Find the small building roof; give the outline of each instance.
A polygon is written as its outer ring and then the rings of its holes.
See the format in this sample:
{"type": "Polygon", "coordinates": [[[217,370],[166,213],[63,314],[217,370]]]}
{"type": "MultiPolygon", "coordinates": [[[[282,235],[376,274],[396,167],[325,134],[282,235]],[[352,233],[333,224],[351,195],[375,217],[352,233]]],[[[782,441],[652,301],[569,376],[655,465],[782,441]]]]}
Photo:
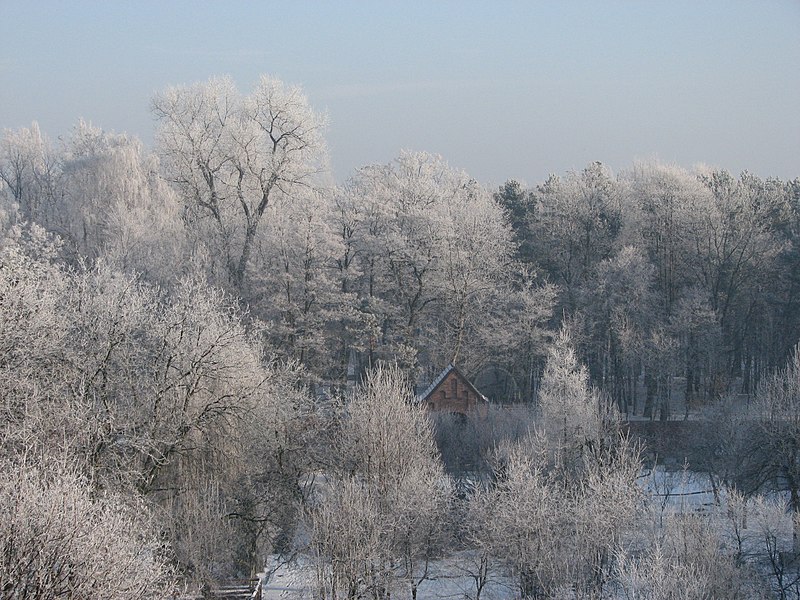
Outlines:
{"type": "Polygon", "coordinates": [[[441,383],[451,372],[455,372],[458,377],[463,381],[464,381],[471,391],[481,400],[488,403],[488,400],[457,367],[451,363],[444,369],[422,393],[418,395],[417,399],[420,403],[426,401],[441,383]]]}

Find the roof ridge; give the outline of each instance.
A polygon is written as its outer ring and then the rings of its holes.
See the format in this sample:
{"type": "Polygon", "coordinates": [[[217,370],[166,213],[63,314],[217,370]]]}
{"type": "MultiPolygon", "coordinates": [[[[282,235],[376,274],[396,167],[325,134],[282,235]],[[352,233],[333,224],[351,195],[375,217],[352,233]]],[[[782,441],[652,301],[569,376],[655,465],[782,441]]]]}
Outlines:
{"type": "Polygon", "coordinates": [[[481,392],[477,388],[472,382],[466,375],[466,374],[457,367],[451,364],[453,369],[467,384],[472,390],[475,393],[482,399],[488,403],[488,398],[481,392]]]}
{"type": "Polygon", "coordinates": [[[417,400],[425,400],[434,390],[449,373],[456,368],[451,362],[445,368],[422,393],[417,396],[417,400]]]}

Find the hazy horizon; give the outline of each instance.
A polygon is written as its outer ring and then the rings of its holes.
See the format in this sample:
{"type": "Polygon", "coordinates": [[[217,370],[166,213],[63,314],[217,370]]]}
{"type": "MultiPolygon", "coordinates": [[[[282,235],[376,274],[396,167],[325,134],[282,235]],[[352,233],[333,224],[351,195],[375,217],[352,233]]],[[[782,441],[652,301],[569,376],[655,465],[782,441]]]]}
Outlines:
{"type": "Polygon", "coordinates": [[[309,3],[189,3],[1,2],[8,26],[0,44],[0,128],[16,129],[36,121],[52,139],[66,134],[81,117],[107,130],[134,134],[150,146],[155,124],[148,108],[152,94],[168,86],[207,80],[211,76],[230,75],[242,91],[248,91],[262,72],[302,86],[314,108],[329,114],[327,137],[335,179],[343,181],[360,165],[389,162],[403,149],[432,151],[489,186],[514,178],[533,185],[554,174],[581,168],[595,159],[621,171],[638,159],[654,158],[689,168],[697,163],[791,180],[800,174],[800,36],[800,1],[761,2],[569,2],[309,3]]]}

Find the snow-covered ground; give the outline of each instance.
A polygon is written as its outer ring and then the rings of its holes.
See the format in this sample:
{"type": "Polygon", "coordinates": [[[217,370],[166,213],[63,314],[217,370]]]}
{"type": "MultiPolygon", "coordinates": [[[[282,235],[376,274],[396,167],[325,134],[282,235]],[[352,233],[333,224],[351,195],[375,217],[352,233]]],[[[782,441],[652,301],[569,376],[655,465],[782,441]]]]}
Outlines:
{"type": "MultiPolygon", "coordinates": [[[[463,600],[475,597],[475,584],[468,572],[469,555],[463,553],[431,563],[430,578],[419,585],[418,592],[419,600],[433,599],[452,600],[463,600]]],[[[313,593],[314,575],[313,568],[304,558],[300,557],[290,563],[281,565],[268,578],[263,587],[263,600],[309,600],[315,597],[313,593]]],[[[514,596],[510,580],[496,573],[485,586],[481,596],[482,600],[511,600],[514,596]]],[[[402,584],[398,584],[393,597],[411,598],[410,590],[404,589],[402,584]]]]}
{"type": "Polygon", "coordinates": [[[304,565],[294,562],[278,567],[268,578],[262,586],[262,600],[278,600],[297,599],[310,597],[310,593],[313,573],[311,569],[304,565]]]}
{"type": "Polygon", "coordinates": [[[707,474],[694,472],[687,470],[669,470],[660,465],[641,474],[639,482],[643,490],[653,501],[671,509],[688,511],[699,510],[714,505],[717,500],[714,495],[713,485],[710,478],[707,474]]]}

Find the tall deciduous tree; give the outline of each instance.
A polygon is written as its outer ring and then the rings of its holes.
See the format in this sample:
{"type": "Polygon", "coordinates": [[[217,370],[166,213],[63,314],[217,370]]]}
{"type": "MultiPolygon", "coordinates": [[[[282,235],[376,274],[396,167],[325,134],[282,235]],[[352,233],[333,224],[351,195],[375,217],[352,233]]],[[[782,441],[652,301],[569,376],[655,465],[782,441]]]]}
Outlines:
{"type": "Polygon", "coordinates": [[[162,158],[164,176],[175,185],[186,207],[186,220],[203,236],[207,236],[212,253],[219,253],[230,281],[241,291],[247,279],[254,245],[268,206],[279,196],[292,197],[299,186],[311,186],[325,165],[325,147],[322,135],[324,119],[312,110],[302,90],[263,75],[250,95],[242,95],[230,79],[213,79],[205,83],[167,89],[153,98],[153,111],[160,123],[157,135],[158,152],[162,158]]]}
{"type": "Polygon", "coordinates": [[[393,164],[362,169],[340,193],[337,202],[337,230],[341,232],[344,252],[338,262],[343,287],[359,295],[367,326],[377,330],[370,347],[371,353],[397,359],[413,372],[421,365],[444,365],[454,361],[471,371],[486,363],[489,352],[476,349],[479,343],[491,340],[500,353],[518,344],[520,336],[515,328],[521,311],[529,307],[528,300],[537,299],[548,308],[553,295],[547,289],[539,293],[530,286],[532,278],[515,275],[513,234],[500,204],[464,172],[452,168],[439,157],[423,153],[403,153],[393,164]]]}
{"type": "Polygon", "coordinates": [[[67,139],[61,158],[61,191],[57,213],[48,222],[49,227],[63,237],[81,256],[113,262],[119,269],[140,275],[151,281],[165,284],[187,273],[189,250],[180,211],[180,204],[174,193],[158,175],[158,160],[155,155],[146,153],[138,139],[124,135],[107,132],[81,120],[67,139]]]}
{"type": "Polygon", "coordinates": [[[591,274],[598,263],[610,257],[621,228],[622,185],[612,178],[607,168],[597,162],[591,164],[579,173],[570,172],[564,179],[552,175],[537,191],[533,230],[535,247],[542,267],[548,272],[554,282],[564,287],[565,297],[562,301],[566,308],[574,311],[578,286],[591,274]]]}
{"type": "Polygon", "coordinates": [[[333,206],[329,195],[309,190],[301,190],[292,198],[280,197],[268,211],[269,219],[264,228],[265,235],[258,239],[254,262],[258,267],[253,273],[251,283],[252,293],[250,297],[251,308],[258,317],[269,322],[269,335],[276,348],[289,359],[298,361],[320,377],[329,380],[343,380],[347,353],[341,339],[349,324],[356,318],[355,295],[341,289],[336,261],[343,252],[343,243],[333,231],[333,206]]]}
{"type": "Polygon", "coordinates": [[[745,173],[737,180],[725,171],[716,171],[701,177],[711,195],[711,201],[699,211],[699,222],[695,242],[699,259],[697,277],[708,292],[711,306],[718,316],[727,348],[727,376],[738,377],[746,370],[745,381],[748,393],[753,388],[750,374],[753,356],[762,354],[757,333],[758,325],[765,326],[769,319],[765,314],[769,295],[764,293],[764,288],[771,288],[778,279],[775,260],[783,248],[783,240],[775,233],[783,227],[789,212],[788,200],[784,194],[769,189],[758,179],[745,173]]]}
{"type": "Polygon", "coordinates": [[[669,316],[683,288],[693,280],[691,273],[693,250],[693,236],[696,229],[697,211],[710,202],[710,195],[696,176],[680,168],[653,163],[637,163],[628,175],[635,213],[641,221],[638,225],[641,242],[656,270],[657,287],[662,297],[662,305],[669,316]]]}
{"type": "Polygon", "coordinates": [[[654,269],[640,248],[625,245],[614,257],[599,263],[595,275],[584,286],[582,303],[585,307],[586,347],[587,360],[593,380],[612,395],[621,410],[627,412],[635,409],[637,384],[642,367],[642,356],[645,351],[653,329],[661,313],[659,299],[653,289],[654,269]]]}
{"type": "Polygon", "coordinates": [[[248,570],[259,549],[268,548],[281,533],[291,532],[292,503],[298,499],[298,464],[303,464],[302,408],[292,408],[302,394],[290,391],[297,378],[277,386],[275,372],[267,368],[258,342],[244,327],[233,299],[195,279],[185,279],[168,293],[103,265],[70,271],[57,263],[57,248],[37,225],[15,228],[0,250],[0,394],[4,419],[0,424],[0,457],[15,461],[33,455],[74,465],[101,491],[143,498],[155,505],[187,579],[248,570]],[[239,491],[248,476],[260,482],[263,495],[256,500],[239,491]],[[246,547],[237,550],[237,540],[247,540],[246,547]],[[255,465],[250,458],[256,454],[262,459],[255,465]]]}
{"type": "Polygon", "coordinates": [[[16,205],[23,219],[36,221],[44,225],[48,216],[52,216],[52,208],[57,196],[59,170],[56,155],[48,139],[41,133],[38,123],[34,122],[30,128],[22,128],[15,131],[5,130],[0,144],[0,190],[5,189],[9,200],[16,205]]]}

